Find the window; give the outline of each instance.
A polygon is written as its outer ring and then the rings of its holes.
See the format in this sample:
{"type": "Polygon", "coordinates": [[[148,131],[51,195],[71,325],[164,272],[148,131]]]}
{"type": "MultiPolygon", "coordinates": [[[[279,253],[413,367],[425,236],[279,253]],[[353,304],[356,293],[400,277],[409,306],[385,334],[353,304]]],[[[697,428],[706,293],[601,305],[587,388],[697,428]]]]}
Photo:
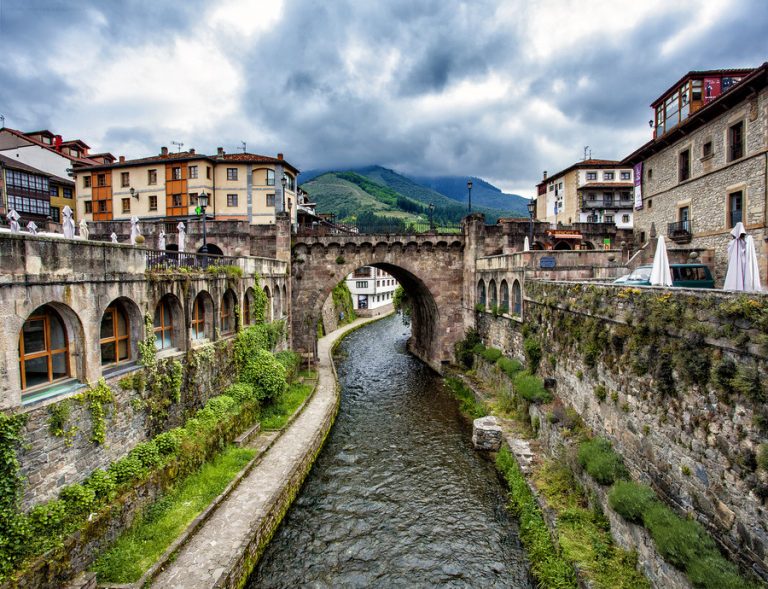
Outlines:
{"type": "Polygon", "coordinates": [[[152,211],[157,211],[158,202],[157,195],[150,195],[149,198],[149,210],[152,211]]]}
{"type": "Polygon", "coordinates": [[[122,198],[122,212],[125,213],[129,213],[131,209],[130,208],[130,198],[122,198]]]}
{"type": "Polygon", "coordinates": [[[69,358],[68,335],[64,324],[61,318],[53,308],[46,305],[35,310],[25,322],[22,328],[19,339],[19,356],[21,380],[21,388],[25,389],[52,382],[69,377],[69,358]]]}
{"type": "Polygon", "coordinates": [[[53,221],[58,223],[59,221],[60,223],[60,209],[57,207],[50,207],[50,215],[53,221]]]}
{"type": "Polygon", "coordinates": [[[267,194],[266,197],[266,206],[270,207],[274,207],[275,205],[275,194],[267,194]]]}
{"type": "Polygon", "coordinates": [[[522,300],[521,289],[519,281],[515,280],[513,283],[513,311],[515,315],[521,315],[522,300]]]}
{"type": "Polygon", "coordinates": [[[235,310],[235,296],[231,290],[227,290],[222,300],[220,322],[221,320],[221,333],[224,335],[233,334],[236,329],[234,308],[235,310]]]}
{"type": "Polygon", "coordinates": [[[614,223],[614,216],[612,215],[607,215],[607,213],[604,217],[604,223],[614,223]]]}
{"type": "Polygon", "coordinates": [[[368,286],[368,282],[366,281],[356,281],[356,288],[367,288],[368,286]]]}
{"type": "Polygon", "coordinates": [[[650,199],[647,201],[647,205],[649,209],[652,208],[652,203],[654,202],[650,199]]]}
{"type": "Polygon", "coordinates": [[[97,186],[100,187],[105,187],[106,185],[106,174],[98,174],[97,177],[97,186]]]}
{"type": "Polygon", "coordinates": [[[629,171],[621,171],[620,173],[620,177],[622,181],[627,181],[631,180],[631,172],[629,171]]]}
{"type": "Polygon", "coordinates": [[[295,189],[295,180],[293,176],[289,174],[286,174],[287,183],[286,184],[286,188],[289,190],[294,191],[295,189]]]}
{"type": "Polygon", "coordinates": [[[645,232],[640,232],[640,241],[641,243],[645,243],[646,239],[646,235],[645,232]]]}
{"type": "Polygon", "coordinates": [[[83,177],[83,187],[86,188],[90,188],[91,186],[91,176],[88,175],[83,177]]]}
{"type": "Polygon", "coordinates": [[[155,169],[150,169],[152,170],[148,170],[148,183],[149,185],[153,185],[157,184],[157,170],[155,169]]]}
{"type": "Polygon", "coordinates": [[[607,181],[610,180],[614,180],[615,176],[615,173],[613,172],[603,172],[603,180],[607,181]]]}
{"type": "Polygon", "coordinates": [[[93,210],[92,209],[92,201],[84,201],[85,211],[86,214],[92,214],[93,210]]]}
{"type": "Polygon", "coordinates": [[[649,179],[650,181],[653,177],[653,172],[652,168],[649,168],[647,174],[648,181],[649,179]]]}
{"type": "Polygon", "coordinates": [[[681,225],[681,228],[687,231],[690,231],[689,218],[690,220],[690,210],[689,206],[679,207],[678,214],[678,219],[681,225]]]}
{"type": "Polygon", "coordinates": [[[128,187],[129,185],[129,172],[122,172],[121,175],[121,187],[128,187]]]}
{"type": "Polygon", "coordinates": [[[478,283],[477,291],[477,295],[478,303],[484,307],[485,307],[486,303],[486,293],[485,284],[482,278],[478,283]]]}
{"type": "Polygon", "coordinates": [[[129,323],[127,314],[121,306],[115,305],[107,308],[102,318],[100,331],[101,357],[101,362],[102,366],[120,363],[130,359],[130,346],[129,323]]]}
{"type": "Polygon", "coordinates": [[[155,310],[153,325],[153,329],[155,336],[155,346],[157,350],[165,349],[173,348],[173,319],[170,298],[167,296],[162,298],[155,310]]]}
{"type": "Polygon", "coordinates": [[[586,180],[589,181],[596,181],[597,179],[597,172],[587,172],[586,175],[586,180]]]}
{"type": "Polygon", "coordinates": [[[210,166],[206,166],[206,177],[207,179],[211,179],[211,168],[210,166]]]}
{"type": "Polygon", "coordinates": [[[603,195],[603,206],[612,206],[613,204],[613,192],[604,192],[603,195]]]}
{"type": "Polygon", "coordinates": [[[501,312],[506,313],[509,309],[509,291],[507,281],[502,279],[499,290],[500,308],[501,312]]]}
{"type": "Polygon", "coordinates": [[[549,187],[549,192],[554,191],[555,187],[555,185],[554,184],[550,184],[549,187]]]}
{"type": "Polygon", "coordinates": [[[238,178],[238,172],[237,168],[227,168],[227,180],[230,181],[236,181],[238,178]]]}
{"type": "Polygon", "coordinates": [[[195,300],[193,306],[193,311],[191,321],[192,339],[196,340],[205,338],[205,305],[201,295],[198,295],[195,300]]]}
{"type": "Polygon", "coordinates": [[[51,198],[57,198],[58,196],[58,189],[59,188],[54,185],[50,185],[49,188],[49,194],[51,198]]]}
{"type": "Polygon", "coordinates": [[[692,101],[700,101],[702,98],[702,80],[692,80],[692,101]]]}
{"type": "Polygon", "coordinates": [[[101,213],[107,212],[107,201],[103,200],[101,201],[97,201],[98,203],[98,212],[101,213]]]}
{"type": "Polygon", "coordinates": [[[712,141],[708,141],[703,145],[702,150],[702,158],[706,158],[712,156],[713,152],[713,150],[712,141]]]}
{"type": "Polygon", "coordinates": [[[62,187],[63,198],[68,199],[72,199],[73,197],[73,189],[70,187],[62,187]]]}
{"type": "Polygon", "coordinates": [[[182,172],[181,167],[173,167],[172,170],[172,180],[181,180],[182,178],[182,172]]]}
{"type": "Polygon", "coordinates": [[[733,227],[739,222],[743,222],[743,191],[736,191],[728,195],[728,204],[729,228],[733,227]]]}
{"type": "Polygon", "coordinates": [[[179,207],[183,206],[182,201],[182,195],[180,194],[173,194],[171,198],[172,198],[172,206],[175,207],[179,207]]]}
{"type": "Polygon", "coordinates": [[[629,214],[623,214],[622,217],[622,223],[624,223],[625,224],[630,222],[630,218],[629,214]]]}
{"type": "Polygon", "coordinates": [[[275,174],[274,170],[268,169],[266,171],[266,185],[269,186],[274,186],[275,184],[275,174]]]}
{"type": "Polygon", "coordinates": [[[188,166],[188,178],[191,179],[197,179],[198,177],[198,166],[196,165],[190,165],[192,166],[188,166]]]}
{"type": "Polygon", "coordinates": [[[743,157],[744,153],[744,139],[743,134],[744,124],[742,120],[729,128],[728,132],[729,162],[743,157]]]}
{"type": "Polygon", "coordinates": [[[227,194],[227,206],[230,207],[237,207],[238,205],[238,195],[236,194],[227,194]]]}
{"type": "Polygon", "coordinates": [[[687,149],[679,153],[679,180],[680,182],[688,180],[690,177],[690,151],[691,150],[687,149]]]}

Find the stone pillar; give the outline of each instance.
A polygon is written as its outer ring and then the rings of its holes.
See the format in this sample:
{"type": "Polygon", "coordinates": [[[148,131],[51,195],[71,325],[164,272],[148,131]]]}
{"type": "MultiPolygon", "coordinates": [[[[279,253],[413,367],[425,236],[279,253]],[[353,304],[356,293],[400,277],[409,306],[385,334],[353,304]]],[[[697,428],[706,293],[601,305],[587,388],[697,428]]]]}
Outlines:
{"type": "Polygon", "coordinates": [[[463,294],[461,304],[463,310],[464,324],[464,330],[475,327],[475,315],[474,311],[476,282],[476,259],[484,255],[485,228],[484,215],[480,213],[473,213],[462,219],[462,229],[465,239],[463,267],[464,265],[464,277],[463,294]]]}
{"type": "Polygon", "coordinates": [[[276,251],[276,259],[287,262],[288,266],[285,282],[286,284],[286,295],[284,298],[284,311],[286,315],[286,334],[288,347],[293,349],[292,309],[291,250],[291,220],[289,214],[285,212],[276,213],[276,233],[275,237],[276,251]]]}

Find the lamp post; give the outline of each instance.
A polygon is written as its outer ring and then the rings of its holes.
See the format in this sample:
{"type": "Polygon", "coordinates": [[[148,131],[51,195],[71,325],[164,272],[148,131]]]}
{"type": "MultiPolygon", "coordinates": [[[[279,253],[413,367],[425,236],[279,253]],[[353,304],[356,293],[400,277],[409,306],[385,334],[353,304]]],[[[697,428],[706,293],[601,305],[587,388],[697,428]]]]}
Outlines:
{"type": "Polygon", "coordinates": [[[286,210],[286,204],[285,193],[287,181],[287,177],[284,173],[281,178],[282,192],[282,207],[281,212],[285,212],[286,210]]]}
{"type": "Polygon", "coordinates": [[[535,215],[536,207],[536,199],[531,199],[527,205],[528,210],[529,214],[529,234],[530,246],[533,250],[533,223],[535,215]]]}
{"type": "Polygon", "coordinates": [[[467,181],[468,195],[468,213],[471,213],[471,192],[473,184],[471,179],[467,181]]]}
{"type": "Polygon", "coordinates": [[[428,207],[429,209],[429,215],[430,231],[434,231],[434,225],[433,216],[434,208],[435,208],[433,203],[429,203],[428,207]]]}
{"type": "Polygon", "coordinates": [[[198,201],[200,212],[202,216],[203,236],[203,244],[200,250],[200,253],[207,254],[208,250],[207,245],[206,218],[206,208],[208,205],[209,199],[209,195],[204,191],[198,195],[198,201]]]}

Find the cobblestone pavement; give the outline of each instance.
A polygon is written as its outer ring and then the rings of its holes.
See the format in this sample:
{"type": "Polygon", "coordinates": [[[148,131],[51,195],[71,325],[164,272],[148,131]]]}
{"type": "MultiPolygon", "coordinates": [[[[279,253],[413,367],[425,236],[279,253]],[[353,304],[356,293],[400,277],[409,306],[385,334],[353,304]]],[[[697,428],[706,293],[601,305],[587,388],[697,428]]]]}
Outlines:
{"type": "Polygon", "coordinates": [[[301,414],[266,453],[260,462],[181,549],[172,563],[154,579],[151,586],[157,588],[209,589],[227,573],[235,559],[246,547],[257,520],[265,517],[269,507],[287,483],[291,467],[309,451],[312,440],[323,426],[329,412],[333,412],[337,399],[336,382],[331,363],[330,350],[334,342],[347,331],[372,319],[362,318],[327,335],[318,341],[318,383],[316,392],[301,414]]]}

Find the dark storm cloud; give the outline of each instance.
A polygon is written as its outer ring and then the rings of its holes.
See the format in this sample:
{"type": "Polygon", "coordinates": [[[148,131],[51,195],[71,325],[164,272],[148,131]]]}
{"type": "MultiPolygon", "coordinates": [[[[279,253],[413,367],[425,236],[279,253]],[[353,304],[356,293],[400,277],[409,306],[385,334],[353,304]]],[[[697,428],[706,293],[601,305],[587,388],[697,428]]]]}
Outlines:
{"type": "MultiPolygon", "coordinates": [[[[462,174],[492,177],[531,193],[544,168],[553,173],[579,159],[584,145],[590,145],[595,157],[622,158],[648,137],[649,103],[688,70],[759,65],[766,60],[768,15],[761,0],[736,0],[711,18],[712,22],[664,50],[668,43],[704,9],[694,2],[662,4],[630,24],[620,2],[604,27],[574,43],[541,55],[541,46],[570,39],[579,25],[554,7],[538,21],[526,20],[543,5],[519,0],[389,0],[385,2],[286,0],[279,22],[251,37],[229,29],[238,24],[211,29],[205,15],[219,3],[138,1],[130,2],[0,0],[0,112],[26,128],[66,126],[60,105],[69,102],[67,111],[77,114],[81,137],[98,134],[103,149],[135,156],[148,155],[175,136],[204,151],[223,145],[232,151],[247,140],[249,150],[272,154],[281,151],[299,168],[359,166],[374,163],[417,174],[462,174]],[[171,46],[179,40],[207,42],[235,67],[243,81],[234,98],[235,110],[222,119],[216,116],[224,106],[214,102],[192,117],[188,125],[173,128],[143,100],[110,95],[106,128],[88,129],[89,97],[77,94],[84,71],[57,72],[40,65],[72,39],[73,31],[93,42],[84,46],[95,67],[121,59],[134,48],[171,46]],[[615,35],[613,23],[632,25],[615,35]],[[79,108],[70,103],[77,98],[86,102],[79,108]]],[[[182,109],[189,96],[211,91],[190,78],[187,86],[170,90],[182,109]]]]}

